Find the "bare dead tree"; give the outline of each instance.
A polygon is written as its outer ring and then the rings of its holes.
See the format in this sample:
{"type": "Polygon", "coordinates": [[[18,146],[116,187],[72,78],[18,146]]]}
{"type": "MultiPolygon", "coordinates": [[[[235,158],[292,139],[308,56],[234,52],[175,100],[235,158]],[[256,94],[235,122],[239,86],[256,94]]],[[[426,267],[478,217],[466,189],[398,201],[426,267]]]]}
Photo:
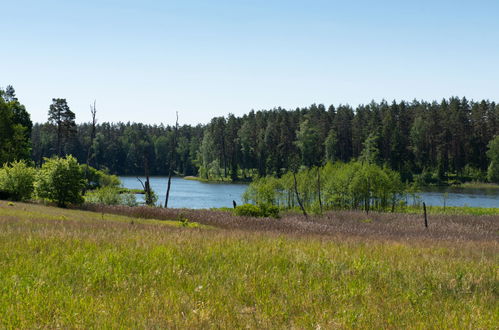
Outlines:
{"type": "Polygon", "coordinates": [[[307,213],[300,198],[298,190],[297,183],[296,175],[295,171],[293,171],[294,185],[295,194],[297,199],[297,201],[305,217],[307,217],[307,213]]]}
{"type": "Polygon", "coordinates": [[[173,166],[174,158],[177,146],[178,121],[178,110],[176,113],[176,121],[174,129],[174,133],[171,150],[169,164],[169,171],[167,187],[165,202],[164,207],[168,209],[168,203],[171,185],[171,180],[173,172],[173,166]]]}
{"type": "MultiPolygon", "coordinates": [[[[95,99],[93,105],[90,105],[90,110],[92,117],[92,122],[90,139],[88,148],[87,153],[86,163],[85,170],[85,178],[87,178],[88,174],[88,167],[90,166],[90,162],[93,155],[92,150],[93,144],[96,134],[96,126],[97,122],[96,115],[96,101],[95,99]]],[[[86,188],[84,186],[83,191],[85,194],[86,188]]]]}
{"type": "Polygon", "coordinates": [[[92,117],[92,123],[90,141],[88,148],[87,155],[87,164],[89,167],[91,159],[94,155],[92,152],[93,143],[96,135],[96,126],[97,122],[96,115],[96,102],[94,99],[94,103],[92,107],[92,105],[90,105],[90,109],[92,117]]]}
{"type": "Polygon", "coordinates": [[[318,166],[317,169],[317,175],[318,193],[318,197],[320,208],[320,213],[322,214],[323,212],[323,208],[321,194],[321,185],[320,170],[320,166],[318,166]]]}
{"type": "Polygon", "coordinates": [[[144,152],[144,160],[145,182],[139,179],[141,178],[136,177],[137,179],[141,184],[143,188],[145,195],[145,201],[146,205],[152,206],[154,203],[152,192],[150,185],[149,164],[148,156],[147,152],[144,152]]]}

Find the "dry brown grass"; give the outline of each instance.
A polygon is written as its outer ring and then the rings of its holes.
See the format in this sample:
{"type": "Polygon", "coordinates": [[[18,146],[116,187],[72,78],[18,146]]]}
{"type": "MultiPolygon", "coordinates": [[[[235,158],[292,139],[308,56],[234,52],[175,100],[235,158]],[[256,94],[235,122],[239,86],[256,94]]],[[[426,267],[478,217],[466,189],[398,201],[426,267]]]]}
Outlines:
{"type": "Polygon", "coordinates": [[[445,215],[429,215],[429,228],[424,228],[423,215],[390,213],[373,213],[367,214],[357,211],[346,211],[328,212],[321,216],[312,216],[306,217],[296,214],[287,214],[278,219],[268,218],[257,218],[236,216],[224,211],[154,208],[146,207],[104,206],[86,205],[87,210],[146,218],[169,220],[184,216],[190,220],[203,224],[233,230],[276,232],[284,234],[294,234],[305,235],[309,234],[333,236],[353,236],[363,238],[398,240],[440,240],[463,241],[484,241],[497,242],[499,237],[499,216],[445,215]]]}

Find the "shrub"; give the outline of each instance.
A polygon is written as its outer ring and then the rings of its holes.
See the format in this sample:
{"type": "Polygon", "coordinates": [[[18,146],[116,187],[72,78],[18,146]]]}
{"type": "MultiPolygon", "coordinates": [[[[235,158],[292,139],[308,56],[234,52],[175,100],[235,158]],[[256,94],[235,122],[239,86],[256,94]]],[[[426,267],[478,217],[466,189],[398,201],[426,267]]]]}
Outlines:
{"type": "Polygon", "coordinates": [[[85,196],[85,201],[89,203],[97,204],[112,205],[117,205],[121,204],[121,197],[119,191],[119,189],[111,187],[104,187],[102,188],[96,189],[92,191],[87,192],[85,196]]]}
{"type": "Polygon", "coordinates": [[[138,203],[134,194],[128,193],[121,194],[120,192],[121,188],[111,187],[108,186],[90,191],[85,195],[85,202],[93,204],[116,205],[137,206],[138,203]]]}
{"type": "Polygon", "coordinates": [[[90,190],[99,188],[104,187],[120,187],[121,183],[120,179],[116,176],[107,173],[107,170],[101,171],[103,170],[98,170],[92,167],[85,164],[80,165],[84,178],[87,180],[86,189],[90,190]]]}
{"type": "Polygon", "coordinates": [[[239,216],[247,216],[258,217],[263,216],[262,213],[261,209],[256,205],[250,204],[242,204],[244,205],[237,206],[235,209],[235,214],[239,216]]]}
{"type": "Polygon", "coordinates": [[[484,182],[487,178],[487,173],[468,164],[464,167],[462,175],[463,177],[462,179],[465,181],[484,182]]]}
{"type": "Polygon", "coordinates": [[[235,208],[235,215],[241,216],[262,217],[272,217],[277,218],[279,215],[279,208],[275,206],[266,204],[255,205],[251,204],[243,204],[235,208]]]}
{"type": "Polygon", "coordinates": [[[45,162],[38,173],[35,184],[35,190],[38,197],[51,201],[56,202],[58,206],[65,207],[68,203],[79,204],[83,202],[82,191],[86,183],[83,178],[83,174],[77,161],[73,156],[68,156],[64,158],[53,158],[49,159],[45,158],[45,162]]]}
{"type": "Polygon", "coordinates": [[[2,195],[16,201],[24,201],[31,198],[34,190],[34,184],[36,171],[34,168],[30,167],[23,161],[17,161],[9,165],[5,164],[0,170],[0,189],[3,193],[2,195]]]}
{"type": "Polygon", "coordinates": [[[121,200],[120,204],[131,207],[138,206],[138,203],[135,194],[131,193],[125,193],[120,195],[121,199],[121,200]]]}
{"type": "Polygon", "coordinates": [[[276,206],[268,204],[260,204],[259,206],[262,212],[264,217],[269,217],[278,218],[279,216],[279,208],[276,206]]]}

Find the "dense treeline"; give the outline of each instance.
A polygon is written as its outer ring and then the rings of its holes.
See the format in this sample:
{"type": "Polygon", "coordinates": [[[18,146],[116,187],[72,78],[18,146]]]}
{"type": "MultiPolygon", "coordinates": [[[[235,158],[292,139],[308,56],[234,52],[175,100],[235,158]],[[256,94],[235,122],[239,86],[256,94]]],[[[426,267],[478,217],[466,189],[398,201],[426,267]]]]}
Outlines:
{"type": "MultiPolygon", "coordinates": [[[[255,173],[260,176],[273,175],[279,177],[288,170],[302,165],[309,166],[321,165],[328,161],[348,162],[359,157],[367,143],[377,152],[376,163],[384,164],[401,173],[403,181],[412,180],[414,174],[421,174],[425,182],[443,180],[457,175],[463,179],[485,180],[489,160],[486,154],[488,144],[499,131],[499,104],[485,100],[479,102],[469,101],[464,98],[451,98],[436,102],[375,102],[355,108],[345,105],[326,107],[320,104],[293,110],[278,108],[272,110],[252,111],[241,117],[233,116],[213,118],[209,124],[194,126],[186,125],[179,127],[175,149],[173,141],[174,130],[171,126],[115,123],[103,123],[96,126],[96,137],[93,142],[91,165],[100,168],[107,167],[111,172],[121,174],[142,174],[147,166],[151,174],[167,174],[171,158],[176,172],[181,175],[198,175],[207,179],[237,179],[252,177],[255,173]],[[174,149],[174,157],[169,156],[174,149]]],[[[55,124],[36,124],[33,128],[33,158],[38,164],[45,157],[58,153],[55,124]]],[[[62,148],[64,154],[73,154],[82,163],[87,163],[91,124],[77,125],[74,136],[66,140],[62,148]]]]}
{"type": "MultiPolygon", "coordinates": [[[[63,154],[70,154],[76,157],[80,163],[89,163],[93,166],[100,169],[106,168],[112,173],[127,175],[144,174],[144,167],[147,166],[151,175],[166,175],[171,157],[170,153],[175,149],[173,160],[177,174],[182,175],[193,175],[197,174],[196,159],[197,152],[203,133],[203,126],[179,126],[179,138],[174,149],[173,142],[174,134],[173,127],[160,125],[148,125],[133,123],[104,123],[96,125],[95,137],[89,153],[92,125],[86,123],[77,125],[75,131],[62,146],[63,154]]],[[[33,125],[32,141],[33,145],[33,159],[38,165],[42,162],[44,157],[48,157],[57,154],[57,132],[56,125],[50,123],[38,124],[33,125]]]]}
{"type": "Polygon", "coordinates": [[[426,183],[452,179],[485,181],[487,170],[494,161],[487,149],[495,135],[499,135],[499,105],[486,100],[477,102],[455,97],[437,102],[373,102],[353,108],[347,105],[325,107],[321,104],[293,110],[279,109],[252,111],[240,117],[232,115],[213,118],[209,124],[196,126],[184,125],[175,130],[172,126],[127,123],[75,124],[77,114],[73,113],[65,99],[54,99],[48,110],[47,123],[32,125],[29,114],[17,99],[13,88],[9,86],[4,90],[0,90],[0,164],[31,157],[38,167],[42,164],[44,157],[74,155],[80,163],[87,163],[99,169],[106,169],[115,174],[136,174],[167,175],[171,166],[178,175],[197,175],[206,179],[240,179],[271,175],[279,177],[288,171],[304,166],[309,167],[337,161],[347,162],[358,159],[366,148],[372,150],[375,163],[387,166],[401,174],[402,181],[413,180],[415,174],[426,183]]]}

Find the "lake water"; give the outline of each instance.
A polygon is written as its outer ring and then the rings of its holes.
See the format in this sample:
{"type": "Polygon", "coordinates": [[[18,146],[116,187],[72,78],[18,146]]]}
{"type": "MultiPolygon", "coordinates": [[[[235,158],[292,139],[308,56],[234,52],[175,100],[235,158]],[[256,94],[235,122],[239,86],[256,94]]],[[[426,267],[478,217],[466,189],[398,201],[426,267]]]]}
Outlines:
{"type": "MultiPolygon", "coordinates": [[[[239,206],[242,202],[241,197],[247,186],[246,184],[205,183],[197,181],[187,180],[180,178],[172,178],[172,182],[170,194],[169,206],[173,208],[190,208],[197,209],[219,207],[232,207],[232,202],[234,199],[239,206]]],[[[445,205],[450,206],[493,207],[499,207],[499,189],[467,189],[445,188],[437,188],[420,193],[419,192],[420,200],[428,205],[439,206],[445,205]]],[[[150,180],[152,188],[158,196],[158,203],[164,204],[166,193],[167,181],[167,177],[151,177],[150,180]]],[[[142,186],[136,177],[120,177],[124,187],[136,189],[142,189],[142,186]]],[[[143,201],[143,195],[137,195],[138,201],[143,201]]],[[[412,198],[408,197],[408,203],[412,204],[412,198]]],[[[143,181],[146,180],[142,177],[138,177],[143,181]]]]}
{"type": "Polygon", "coordinates": [[[428,205],[439,206],[447,205],[445,206],[461,206],[478,207],[499,208],[499,189],[487,189],[453,188],[447,187],[445,188],[434,188],[418,194],[424,202],[428,205]]]}
{"type": "MultiPolygon", "coordinates": [[[[203,209],[223,207],[233,207],[233,199],[238,205],[242,204],[241,196],[246,189],[247,185],[243,184],[205,183],[192,180],[187,180],[180,178],[172,178],[168,206],[172,208],[182,208],[203,209]]],[[[158,203],[164,205],[165,201],[168,177],[151,177],[150,182],[152,190],[158,195],[158,203]]],[[[120,177],[121,182],[125,188],[138,189],[144,189],[136,177],[120,177]]],[[[137,200],[144,201],[144,195],[137,195],[137,200]]],[[[144,183],[145,177],[139,177],[144,183]]]]}

